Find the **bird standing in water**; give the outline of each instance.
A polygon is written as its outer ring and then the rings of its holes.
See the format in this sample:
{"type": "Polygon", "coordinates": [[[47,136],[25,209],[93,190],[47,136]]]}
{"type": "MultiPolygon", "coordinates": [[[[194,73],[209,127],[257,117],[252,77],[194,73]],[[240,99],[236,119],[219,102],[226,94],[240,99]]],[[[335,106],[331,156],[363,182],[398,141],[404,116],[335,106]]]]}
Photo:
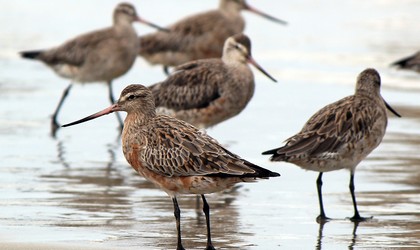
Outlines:
{"type": "Polygon", "coordinates": [[[177,249],[184,249],[181,238],[180,213],[177,196],[181,194],[192,194],[201,195],[203,202],[203,211],[206,217],[207,233],[207,250],[214,249],[211,238],[209,206],[204,195],[210,193],[217,192],[227,189],[240,182],[252,182],[260,178],[266,178],[279,176],[279,174],[260,167],[247,161],[225,149],[214,139],[188,123],[169,116],[157,115],[152,93],[148,88],[142,85],[129,85],[123,90],[117,103],[104,110],[75,122],[63,126],[69,126],[84,122],[117,111],[123,111],[127,113],[122,134],[122,144],[124,156],[131,166],[141,175],[162,189],[171,197],[174,207],[174,214],[176,219],[177,237],[177,249]]]}
{"type": "Polygon", "coordinates": [[[385,133],[387,125],[387,109],[399,117],[401,116],[385,102],[380,93],[381,79],[376,69],[367,69],[360,73],[357,79],[355,94],[328,105],[317,112],[309,119],[300,132],[286,140],[286,145],[262,153],[272,155],[270,161],[283,161],[292,163],[304,169],[319,172],[317,187],[320,210],[320,214],[317,218],[318,222],[323,223],[329,219],[325,213],[322,200],[322,174],[326,172],[342,169],[350,169],[350,189],[354,210],[354,215],[350,220],[355,221],[362,221],[367,219],[359,215],[354,190],[354,175],[356,166],[380,144],[385,133]]]}
{"type": "Polygon", "coordinates": [[[241,14],[241,10],[247,10],[275,22],[282,24],[287,24],[286,22],[266,14],[249,5],[245,0],[220,0],[218,9],[197,14],[186,17],[173,24],[168,26],[169,32],[157,32],[139,37],[140,46],[139,55],[152,64],[160,64],[164,66],[164,70],[168,75],[168,66],[177,66],[184,63],[199,59],[210,58],[219,58],[222,56],[223,46],[227,38],[236,34],[244,32],[245,22],[241,14]]]}
{"type": "MultiPolygon", "coordinates": [[[[102,81],[107,83],[109,91],[109,98],[111,103],[115,103],[112,91],[112,80],[126,73],[131,67],[136,59],[139,48],[138,37],[132,23],[136,21],[141,22],[153,27],[164,30],[153,24],[138,17],[134,6],[128,3],[119,3],[115,9],[113,15],[113,26],[78,36],[55,48],[44,50],[28,51],[20,52],[22,57],[30,59],[40,60],[53,69],[56,73],[62,77],[71,79],[72,81],[64,91],[57,107],[52,117],[51,123],[53,136],[59,127],[57,119],[60,109],[72,86],[73,82],[83,83],[100,82],[102,81]]],[[[122,128],[122,119],[117,115],[117,117],[122,128]]]]}

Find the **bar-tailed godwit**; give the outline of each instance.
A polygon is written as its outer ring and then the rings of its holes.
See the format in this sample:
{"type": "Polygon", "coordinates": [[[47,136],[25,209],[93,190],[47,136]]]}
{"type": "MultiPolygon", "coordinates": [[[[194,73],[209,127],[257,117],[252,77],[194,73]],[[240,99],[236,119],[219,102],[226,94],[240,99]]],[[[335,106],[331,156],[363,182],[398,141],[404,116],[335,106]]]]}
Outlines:
{"type": "Polygon", "coordinates": [[[251,41],[246,35],[238,34],[227,39],[224,46],[224,50],[222,58],[204,59],[193,61],[176,67],[174,73],[169,76],[165,81],[149,86],[155,98],[155,103],[159,113],[170,115],[190,123],[199,128],[206,128],[212,126],[228,119],[238,114],[246,107],[253,95],[255,87],[253,74],[248,64],[249,63],[253,65],[264,74],[272,80],[277,81],[263,70],[255,61],[251,55],[251,41]]]}
{"type": "MultiPolygon", "coordinates": [[[[62,77],[71,79],[73,81],[66,88],[52,117],[51,123],[53,135],[59,126],[57,120],[58,113],[74,82],[86,83],[91,82],[107,82],[109,90],[109,96],[111,103],[115,103],[112,91],[112,80],[126,73],[131,67],[136,59],[139,47],[138,37],[132,23],[135,21],[141,22],[156,28],[157,26],[143,19],[139,18],[133,5],[126,3],[120,3],[115,9],[113,15],[113,26],[78,36],[57,47],[45,50],[25,51],[20,53],[22,57],[31,59],[40,60],[53,69],[56,73],[62,77]]],[[[121,125],[122,127],[122,122],[121,117],[117,116],[121,125]]]]}
{"type": "Polygon", "coordinates": [[[245,0],[220,0],[218,9],[205,12],[186,17],[171,25],[168,28],[171,32],[157,32],[140,37],[140,45],[139,55],[152,64],[162,64],[166,73],[168,73],[167,66],[176,66],[194,60],[206,58],[220,58],[222,55],[224,42],[229,37],[244,31],[245,26],[245,22],[241,14],[241,10],[246,10],[262,16],[272,21],[282,24],[286,24],[286,22],[266,14],[249,5],[245,0]]]}
{"type": "Polygon", "coordinates": [[[203,211],[206,217],[207,233],[207,249],[214,249],[211,238],[209,207],[204,195],[209,193],[218,192],[231,187],[236,183],[255,181],[259,178],[266,178],[279,176],[279,174],[260,167],[247,161],[225,149],[214,139],[188,123],[169,116],[156,114],[153,94],[148,88],[141,85],[130,85],[123,90],[117,103],[104,110],[82,119],[63,126],[70,126],[96,118],[117,111],[127,112],[122,135],[123,152],[127,161],[138,173],[161,188],[172,198],[178,238],[177,249],[184,249],[181,240],[180,211],[177,200],[177,195],[184,194],[196,194],[201,195],[203,202],[203,211]]]}
{"type": "Polygon", "coordinates": [[[317,186],[320,210],[320,214],[316,220],[323,223],[329,219],[325,214],[322,199],[322,174],[326,172],[342,169],[350,169],[350,189],[354,210],[354,215],[350,220],[355,221],[362,221],[366,219],[360,216],[357,207],[354,191],[354,175],[356,167],[362,160],[380,144],[385,133],[387,125],[386,108],[399,117],[401,116],[387,104],[380,94],[380,87],[381,83],[380,76],[375,69],[367,69],[360,73],[357,79],[355,94],[328,105],[317,112],[309,119],[300,132],[286,140],[286,145],[262,153],[271,155],[271,161],[283,161],[292,163],[304,169],[319,172],[317,186]]]}

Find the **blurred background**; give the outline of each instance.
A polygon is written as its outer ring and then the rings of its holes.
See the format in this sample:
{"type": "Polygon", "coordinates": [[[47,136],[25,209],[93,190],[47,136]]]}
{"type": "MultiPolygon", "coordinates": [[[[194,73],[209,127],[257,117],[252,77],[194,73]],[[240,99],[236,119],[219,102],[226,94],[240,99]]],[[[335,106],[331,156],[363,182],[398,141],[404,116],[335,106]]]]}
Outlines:
{"type": "MultiPolygon", "coordinates": [[[[289,22],[285,27],[243,11],[246,24],[245,32],[252,40],[252,55],[279,83],[274,83],[255,70],[256,91],[252,100],[240,115],[209,129],[208,133],[232,151],[257,164],[282,174],[279,178],[240,186],[231,193],[208,195],[212,214],[213,242],[218,249],[316,249],[415,248],[420,245],[420,170],[419,166],[420,122],[420,74],[389,67],[392,62],[420,51],[420,2],[412,0],[333,1],[325,0],[314,1],[304,0],[290,1],[248,0],[250,5],[289,22]],[[355,180],[356,190],[361,216],[374,216],[372,221],[356,224],[344,219],[353,213],[348,187],[349,173],[345,170],[324,174],[324,205],[328,216],[339,218],[320,227],[315,221],[318,211],[315,180],[318,173],[308,172],[288,163],[271,163],[261,152],[281,145],[285,139],[297,132],[312,114],[327,104],[353,93],[356,76],[367,67],[377,68],[382,78],[382,96],[404,117],[398,118],[390,114],[387,132],[383,142],[357,169],[355,180]]],[[[50,48],[80,34],[112,25],[112,11],[119,2],[108,0],[76,1],[26,0],[10,1],[0,0],[0,159],[0,249],[45,249],[49,248],[112,249],[165,249],[174,247],[176,235],[171,201],[164,192],[156,189],[133,171],[122,154],[117,121],[112,115],[81,125],[59,130],[55,138],[50,136],[50,116],[69,80],[60,78],[42,63],[21,59],[18,51],[50,48]]],[[[216,8],[219,1],[167,0],[133,2],[140,16],[162,26],[166,26],[187,15],[216,8]]],[[[66,123],[86,116],[109,106],[106,86],[100,83],[74,86],[60,114],[59,121],[66,123]]],[[[195,210],[195,198],[185,197],[180,200],[184,245],[188,249],[202,249],[205,245],[205,220],[201,212],[195,210]]],[[[113,81],[115,97],[127,84],[136,83],[147,85],[166,79],[160,66],[151,66],[139,56],[129,73],[113,81]]],[[[150,27],[134,24],[139,35],[155,32],[150,27]]]]}

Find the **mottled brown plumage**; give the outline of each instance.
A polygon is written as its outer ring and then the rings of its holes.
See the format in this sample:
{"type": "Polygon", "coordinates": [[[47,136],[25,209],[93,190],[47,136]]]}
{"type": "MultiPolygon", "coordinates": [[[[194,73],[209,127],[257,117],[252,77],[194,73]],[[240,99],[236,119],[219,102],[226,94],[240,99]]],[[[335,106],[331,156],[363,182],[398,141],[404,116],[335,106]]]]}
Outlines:
{"type": "Polygon", "coordinates": [[[227,39],[225,43],[223,57],[218,59],[203,59],[190,62],[179,66],[175,68],[175,72],[168,77],[165,81],[149,86],[155,98],[155,102],[158,112],[169,115],[188,122],[199,128],[206,128],[217,124],[239,114],[248,104],[254,93],[255,86],[253,74],[248,64],[251,63],[271,79],[276,80],[269,75],[255,62],[251,56],[251,43],[248,37],[243,34],[238,34],[227,39]]]}
{"type": "Polygon", "coordinates": [[[176,66],[194,60],[206,58],[218,58],[222,56],[223,47],[225,40],[229,37],[244,31],[245,26],[245,22],[240,12],[243,10],[247,10],[265,17],[271,20],[279,23],[286,24],[286,22],[267,15],[259,11],[247,4],[245,0],[220,0],[219,9],[209,11],[186,17],[171,25],[168,28],[171,32],[157,32],[140,37],[140,49],[139,54],[151,64],[160,64],[166,66],[176,66]]]}
{"type": "Polygon", "coordinates": [[[176,197],[179,194],[201,194],[204,204],[203,209],[206,215],[208,237],[207,244],[207,249],[214,249],[211,242],[210,230],[209,209],[204,194],[221,191],[231,187],[236,183],[254,181],[258,178],[268,178],[280,175],[253,164],[232,153],[223,147],[214,139],[188,123],[169,116],[156,114],[152,93],[148,88],[141,85],[130,85],[123,90],[117,103],[102,111],[75,122],[65,125],[69,126],[83,122],[117,111],[127,111],[122,137],[123,150],[125,157],[132,167],[141,175],[158,186],[172,197],[177,222],[178,240],[178,249],[182,249],[180,226],[180,213],[176,197]]]}
{"type": "Polygon", "coordinates": [[[390,109],[393,113],[399,116],[384,100],[380,94],[380,77],[377,71],[373,69],[366,69],[358,76],[355,94],[342,99],[326,106],[313,115],[304,126],[300,132],[286,140],[286,145],[263,153],[272,155],[270,159],[273,161],[284,161],[292,163],[304,169],[320,172],[317,183],[321,214],[318,219],[324,221],[327,219],[323,210],[321,189],[323,172],[332,171],[345,168],[350,170],[351,175],[350,184],[350,189],[352,196],[355,213],[351,220],[364,220],[360,216],[357,209],[354,193],[354,186],[353,179],[356,166],[371,152],[380,144],[385,133],[387,124],[387,117],[386,108],[390,109]]]}
{"type": "Polygon", "coordinates": [[[56,118],[63,102],[70,90],[73,82],[85,83],[96,82],[107,82],[109,90],[109,97],[111,102],[114,103],[111,84],[112,80],[126,73],[131,67],[136,59],[139,48],[138,37],[132,23],[138,21],[156,27],[155,25],[139,18],[133,5],[126,3],[121,3],[114,9],[113,20],[113,26],[78,36],[57,47],[51,49],[35,51],[25,51],[20,53],[22,57],[31,59],[40,60],[50,67],[60,76],[71,79],[72,81],[65,90],[57,108],[52,118],[52,122],[53,134],[58,127],[56,118]]]}

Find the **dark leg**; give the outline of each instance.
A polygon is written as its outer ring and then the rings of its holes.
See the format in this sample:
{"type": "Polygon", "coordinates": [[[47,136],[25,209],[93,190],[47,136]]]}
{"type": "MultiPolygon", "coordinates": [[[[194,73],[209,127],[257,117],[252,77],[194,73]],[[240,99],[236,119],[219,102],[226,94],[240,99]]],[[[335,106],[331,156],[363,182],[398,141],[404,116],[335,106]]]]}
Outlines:
{"type": "Polygon", "coordinates": [[[316,219],[318,223],[324,223],[330,219],[327,217],[326,217],[324,210],[322,196],[322,183],[323,185],[322,178],[323,172],[320,172],[316,182],[317,184],[318,197],[319,201],[320,210],[320,214],[316,219]]]}
{"type": "Polygon", "coordinates": [[[59,125],[57,121],[57,117],[60,110],[64,101],[68,94],[72,86],[73,86],[71,82],[65,89],[59,102],[52,116],[51,123],[51,132],[52,136],[55,136],[56,132],[59,127],[59,125]]]}
{"type": "Polygon", "coordinates": [[[354,190],[355,190],[354,183],[354,174],[355,173],[351,172],[349,188],[351,193],[353,203],[354,211],[354,215],[350,220],[354,222],[364,221],[368,219],[371,219],[372,217],[367,218],[361,217],[358,211],[357,206],[354,190]]]}
{"type": "Polygon", "coordinates": [[[211,240],[211,236],[210,221],[209,206],[204,195],[203,194],[201,195],[203,202],[203,211],[205,215],[206,219],[207,231],[207,243],[206,250],[215,250],[215,249],[213,245],[211,240]]]}
{"type": "Polygon", "coordinates": [[[166,76],[169,76],[170,75],[169,68],[167,65],[164,65],[163,68],[163,70],[166,76]]]}
{"type": "MultiPolygon", "coordinates": [[[[112,81],[109,81],[108,84],[109,93],[109,97],[111,104],[114,104],[115,102],[115,100],[113,96],[112,83],[112,81]]],[[[118,122],[119,122],[121,131],[122,131],[123,127],[123,122],[118,112],[115,112],[116,116],[117,116],[118,122]]]]}
{"type": "Polygon", "coordinates": [[[181,232],[180,215],[180,211],[176,197],[173,197],[172,199],[174,207],[174,214],[176,219],[177,235],[177,250],[185,250],[185,249],[182,245],[181,236],[181,232]]]}

